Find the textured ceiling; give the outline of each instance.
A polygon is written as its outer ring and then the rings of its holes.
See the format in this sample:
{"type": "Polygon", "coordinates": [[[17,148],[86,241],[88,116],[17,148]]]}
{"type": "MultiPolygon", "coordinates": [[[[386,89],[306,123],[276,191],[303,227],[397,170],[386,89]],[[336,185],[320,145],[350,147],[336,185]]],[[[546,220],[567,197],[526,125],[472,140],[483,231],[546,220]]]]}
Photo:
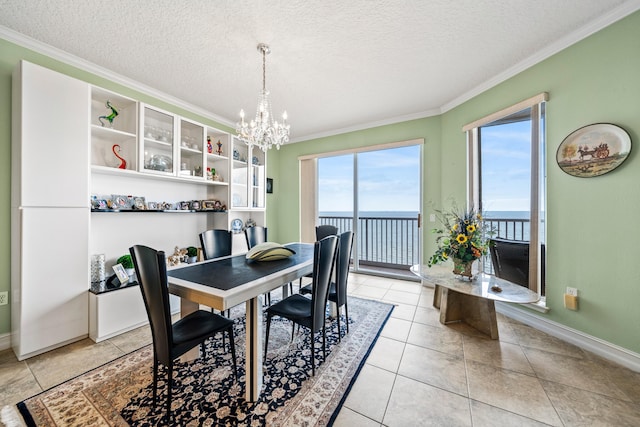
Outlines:
{"type": "Polygon", "coordinates": [[[0,0],[0,25],[203,109],[232,126],[241,108],[253,115],[261,83],[261,57],[255,46],[260,42],[268,43],[273,51],[267,58],[267,89],[271,91],[275,116],[286,108],[290,119],[293,140],[440,113],[509,74],[640,8],[640,0],[348,0],[309,1],[219,0],[100,0],[0,0]]]}

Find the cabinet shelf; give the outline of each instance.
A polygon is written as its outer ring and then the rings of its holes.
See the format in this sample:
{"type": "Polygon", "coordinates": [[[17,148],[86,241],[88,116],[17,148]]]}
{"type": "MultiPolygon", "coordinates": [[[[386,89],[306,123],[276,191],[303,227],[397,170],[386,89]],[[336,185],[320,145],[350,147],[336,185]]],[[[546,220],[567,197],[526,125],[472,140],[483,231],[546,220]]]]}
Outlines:
{"type": "Polygon", "coordinates": [[[91,130],[94,135],[104,138],[108,138],[115,141],[126,140],[132,138],[136,138],[136,135],[133,133],[123,131],[94,124],[91,125],[91,130]]]}
{"type": "Polygon", "coordinates": [[[229,211],[223,210],[204,209],[198,210],[179,210],[175,209],[159,210],[133,209],[91,209],[91,213],[226,213],[229,211]]]}
{"type": "Polygon", "coordinates": [[[104,166],[92,165],[91,169],[92,173],[111,175],[124,176],[145,179],[158,180],[158,179],[195,184],[214,186],[229,186],[229,182],[224,182],[208,180],[201,177],[174,176],[176,175],[150,173],[104,166]]]}

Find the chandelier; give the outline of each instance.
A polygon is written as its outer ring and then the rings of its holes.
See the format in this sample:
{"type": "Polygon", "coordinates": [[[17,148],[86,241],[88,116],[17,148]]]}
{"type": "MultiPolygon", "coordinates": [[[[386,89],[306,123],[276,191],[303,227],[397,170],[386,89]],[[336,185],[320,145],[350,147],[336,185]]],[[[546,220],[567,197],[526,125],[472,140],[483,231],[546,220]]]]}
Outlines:
{"type": "Polygon", "coordinates": [[[289,142],[290,126],[287,122],[287,115],[286,110],[282,115],[282,122],[274,121],[271,111],[271,104],[269,98],[269,91],[266,90],[266,55],[270,53],[270,49],[268,45],[261,43],[257,47],[258,51],[261,52],[263,60],[262,91],[259,97],[255,119],[248,123],[244,121],[245,115],[244,110],[240,111],[241,122],[236,123],[237,137],[241,140],[248,144],[256,146],[265,151],[273,146],[280,150],[280,145],[289,142]]]}

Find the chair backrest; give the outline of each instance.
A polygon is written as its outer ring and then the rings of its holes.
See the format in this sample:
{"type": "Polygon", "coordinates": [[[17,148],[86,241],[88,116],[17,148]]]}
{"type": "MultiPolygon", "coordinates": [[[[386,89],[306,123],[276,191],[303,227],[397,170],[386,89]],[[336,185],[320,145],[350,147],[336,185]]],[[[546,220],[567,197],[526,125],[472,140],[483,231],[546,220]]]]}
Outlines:
{"type": "Polygon", "coordinates": [[[252,249],[256,244],[263,243],[267,241],[267,228],[260,226],[252,226],[254,227],[249,227],[245,229],[245,235],[248,249],[252,249]]]}
{"type": "Polygon", "coordinates": [[[329,286],[336,256],[338,240],[338,236],[328,236],[314,244],[313,287],[312,298],[313,302],[312,307],[312,325],[313,333],[321,330],[325,320],[325,315],[329,286]]]}
{"type": "Polygon", "coordinates": [[[207,260],[231,255],[232,251],[232,234],[229,230],[215,229],[204,231],[199,236],[205,260],[207,260]]]}
{"type": "Polygon", "coordinates": [[[335,235],[333,236],[338,235],[338,228],[332,225],[319,225],[321,226],[316,226],[315,231],[316,237],[316,241],[322,240],[324,238],[328,236],[335,235]]]}
{"type": "Polygon", "coordinates": [[[145,246],[137,245],[129,249],[133,261],[151,328],[155,355],[157,359],[165,365],[171,363],[171,349],[173,340],[170,310],[165,253],[145,246]]]}
{"type": "MultiPolygon", "coordinates": [[[[529,288],[529,254],[530,242],[526,241],[517,241],[495,238],[490,240],[490,250],[492,262],[496,276],[525,287],[529,288]]],[[[545,289],[545,245],[541,245],[541,286],[540,293],[544,295],[545,289]]]]}
{"type": "Polygon", "coordinates": [[[336,283],[337,305],[342,306],[346,302],[347,294],[347,286],[350,263],[354,235],[352,231],[343,232],[339,237],[339,243],[336,264],[336,283]]]}

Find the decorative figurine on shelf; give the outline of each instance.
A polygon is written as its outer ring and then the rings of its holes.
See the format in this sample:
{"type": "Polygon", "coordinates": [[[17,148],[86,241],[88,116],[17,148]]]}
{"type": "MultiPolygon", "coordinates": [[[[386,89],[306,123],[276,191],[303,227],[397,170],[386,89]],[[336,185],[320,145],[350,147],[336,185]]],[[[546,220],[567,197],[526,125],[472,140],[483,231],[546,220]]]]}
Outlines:
{"type": "Polygon", "coordinates": [[[207,136],[207,152],[211,154],[212,152],[213,154],[213,148],[210,136],[207,136]]]}
{"type": "Polygon", "coordinates": [[[127,166],[126,160],[123,158],[118,154],[120,151],[120,147],[118,144],[114,144],[112,148],[112,151],[117,158],[121,161],[119,166],[117,167],[121,169],[126,169],[126,164],[127,166]],[[116,152],[116,151],[116,146],[118,150],[118,152],[116,152]]]}
{"type": "Polygon", "coordinates": [[[217,148],[216,154],[221,155],[223,154],[222,145],[221,141],[219,139],[217,143],[216,142],[217,148]]]}
{"type": "Polygon", "coordinates": [[[114,120],[118,115],[119,114],[115,107],[111,104],[110,100],[106,100],[106,107],[112,112],[108,115],[99,116],[98,118],[100,122],[103,127],[105,126],[103,119],[108,121],[111,128],[113,128],[113,122],[114,120]]]}

